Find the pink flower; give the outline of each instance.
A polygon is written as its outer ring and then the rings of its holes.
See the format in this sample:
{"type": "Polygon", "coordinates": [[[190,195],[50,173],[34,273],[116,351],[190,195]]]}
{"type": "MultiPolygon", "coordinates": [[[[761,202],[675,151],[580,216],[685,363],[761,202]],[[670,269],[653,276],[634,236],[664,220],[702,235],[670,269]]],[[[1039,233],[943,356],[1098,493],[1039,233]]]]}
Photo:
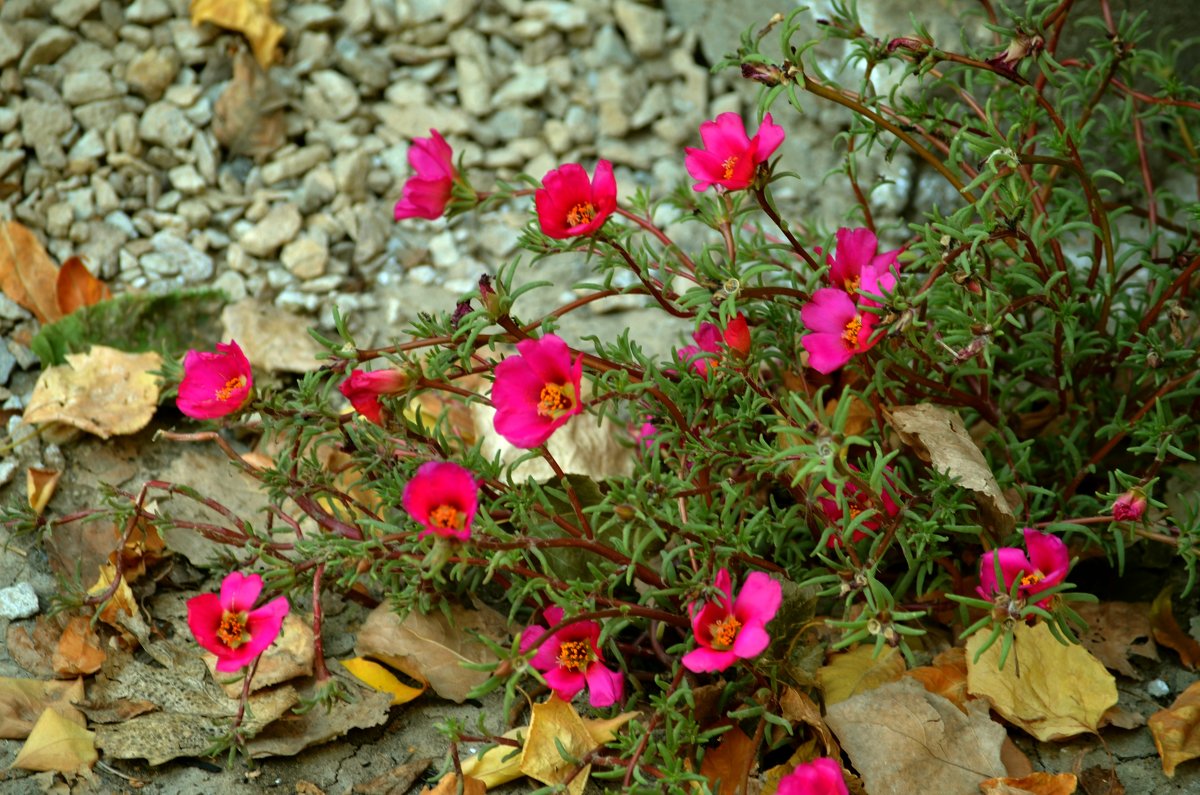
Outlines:
{"type": "Polygon", "coordinates": [[[749,187],[754,181],[758,167],[769,159],[782,142],[785,136],[783,128],[773,123],[771,115],[766,114],[754,138],[748,138],[743,120],[739,114],[728,112],[719,115],[715,120],[702,122],[700,132],[705,149],[686,147],[685,166],[690,175],[697,180],[693,190],[702,191],[715,184],[727,190],[740,190],[749,187]]]}
{"type": "Polygon", "coordinates": [[[801,308],[801,319],[810,332],[801,338],[802,345],[809,354],[809,365],[823,374],[831,373],[846,364],[856,355],[870,349],[875,344],[871,337],[879,318],[872,313],[861,311],[853,299],[844,290],[833,288],[824,288],[816,291],[810,300],[801,308]]]}
{"type": "Polygon", "coordinates": [[[751,341],[748,324],[743,314],[739,313],[723,330],[712,323],[704,322],[692,336],[696,344],[684,346],[676,353],[680,360],[686,362],[690,361],[691,367],[703,377],[707,377],[709,366],[718,362],[727,346],[743,358],[749,355],[751,341]],[[716,356],[700,356],[701,352],[716,356]]]}
{"type": "Polygon", "coordinates": [[[398,394],[404,392],[408,385],[408,379],[403,372],[393,369],[388,369],[370,372],[353,370],[339,386],[339,390],[351,403],[355,410],[374,423],[381,424],[381,416],[382,406],[379,399],[381,395],[398,394]]]}
{"type": "MultiPolygon", "coordinates": [[[[589,703],[594,707],[607,707],[622,700],[624,685],[621,674],[606,667],[598,644],[600,625],[594,621],[579,621],[565,626],[541,643],[530,662],[540,672],[557,697],[568,702],[586,686],[589,691],[589,703]]],[[[548,631],[540,626],[529,626],[522,633],[520,645],[522,653],[528,652],[548,631]]],[[[564,610],[554,605],[543,612],[549,626],[555,626],[563,622],[564,610]]]]}
{"type": "Polygon", "coordinates": [[[742,358],[748,357],[751,349],[751,336],[745,316],[739,312],[734,319],[728,323],[722,333],[725,344],[742,358]]]}
{"type": "Polygon", "coordinates": [[[184,374],[178,389],[177,406],[182,413],[195,419],[209,419],[224,416],[241,409],[250,399],[253,384],[250,364],[237,343],[231,340],[228,344],[216,343],[216,352],[189,350],[183,361],[184,374]]]}
{"type": "MultiPolygon", "coordinates": [[[[885,488],[878,497],[862,491],[853,482],[846,482],[842,487],[847,507],[845,517],[837,500],[831,497],[819,497],[818,501],[824,514],[831,522],[840,524],[844,521],[849,522],[865,510],[882,508],[883,513],[889,518],[899,513],[900,507],[885,488]]],[[[874,517],[863,521],[852,535],[852,542],[857,542],[868,537],[881,526],[884,517],[878,514],[874,517]]],[[[842,544],[841,535],[835,534],[828,540],[828,546],[833,547],[842,544]]],[[[831,494],[836,493],[836,486],[828,481],[823,481],[823,487],[831,494]]],[[[892,480],[884,475],[890,485],[892,480]]],[[[856,467],[850,466],[854,471],[858,471],[856,467]]]]}
{"type": "MultiPolygon", "coordinates": [[[[835,253],[829,257],[829,278],[832,286],[842,289],[859,304],[860,287],[864,281],[875,285],[879,289],[873,294],[882,295],[891,292],[896,286],[896,271],[899,249],[878,253],[878,242],[875,234],[866,228],[851,229],[843,227],[837,231],[835,253]]],[[[878,302],[864,298],[868,306],[879,306],[878,302]]]]}
{"type": "Polygon", "coordinates": [[[281,596],[256,609],[250,610],[262,590],[263,582],[258,574],[245,575],[232,571],[222,582],[220,595],[208,593],[198,595],[187,601],[188,624],[198,644],[218,657],[215,670],[222,672],[233,672],[241,669],[269,647],[278,635],[284,618],[290,610],[286,596],[281,596]]]}
{"type": "Polygon", "coordinates": [[[766,649],[771,639],[764,626],[775,616],[781,603],[782,588],[779,582],[762,572],[754,572],[749,575],[737,597],[733,599],[730,576],[727,570],[723,568],[717,572],[715,586],[723,595],[714,602],[708,602],[699,607],[695,602],[689,604],[689,612],[698,647],[684,655],[682,662],[687,669],[695,673],[723,671],[739,659],[748,659],[756,656],[766,649]]]}
{"type": "Polygon", "coordinates": [[[637,442],[646,450],[652,449],[657,443],[654,438],[658,432],[656,427],[652,422],[646,421],[633,433],[633,439],[637,442]]]}
{"type": "Polygon", "coordinates": [[[1131,489],[1116,499],[1111,509],[1114,521],[1138,521],[1142,516],[1147,506],[1147,499],[1144,493],[1139,489],[1131,489]]]}
{"type": "Polygon", "coordinates": [[[478,503],[478,483],[473,473],[456,463],[431,461],[422,465],[412,479],[406,484],[402,497],[403,506],[410,516],[425,527],[417,537],[422,538],[431,534],[464,541],[469,538],[478,503]]]}
{"type": "Polygon", "coordinates": [[[840,764],[834,759],[822,757],[807,763],[799,764],[792,772],[780,779],[776,793],[780,795],[848,795],[848,790],[843,777],[840,764]]]}
{"type": "Polygon", "coordinates": [[[581,353],[572,364],[569,350],[564,341],[556,335],[546,334],[540,338],[523,340],[516,344],[520,355],[507,357],[496,366],[491,398],[496,409],[494,429],[510,443],[519,448],[533,448],[542,444],[574,415],[583,411],[580,396],[583,359],[581,353]]]}
{"type": "Polygon", "coordinates": [[[576,163],[568,163],[547,173],[542,182],[543,187],[535,191],[535,205],[542,232],[551,238],[562,239],[589,235],[599,230],[616,208],[617,189],[611,162],[601,159],[595,167],[593,177],[590,181],[584,168],[576,163]]]}
{"type": "Polygon", "coordinates": [[[415,217],[429,219],[435,219],[442,216],[451,196],[452,185],[458,174],[453,162],[453,151],[436,129],[431,131],[431,138],[414,138],[408,152],[408,162],[416,173],[406,181],[402,189],[402,196],[395,206],[394,215],[395,220],[415,217]]]}
{"type": "MultiPolygon", "coordinates": [[[[1031,528],[1025,528],[1023,532],[1028,555],[1018,548],[1003,547],[982,555],[980,561],[980,585],[977,589],[982,598],[990,600],[996,595],[1009,593],[1013,584],[1018,583],[1018,597],[1026,600],[1062,582],[1068,573],[1070,560],[1066,546],[1058,537],[1040,532],[1031,528]],[[998,557],[1002,582],[997,582],[995,561],[998,557]]],[[[1042,600],[1037,606],[1045,607],[1048,600],[1042,600]]]]}

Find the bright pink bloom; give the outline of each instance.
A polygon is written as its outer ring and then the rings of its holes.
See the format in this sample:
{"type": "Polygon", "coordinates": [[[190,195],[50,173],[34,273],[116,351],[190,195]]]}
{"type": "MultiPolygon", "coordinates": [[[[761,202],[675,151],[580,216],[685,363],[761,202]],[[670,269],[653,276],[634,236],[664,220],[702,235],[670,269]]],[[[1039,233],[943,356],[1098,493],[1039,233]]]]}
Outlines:
{"type": "Polygon", "coordinates": [[[376,424],[382,424],[381,419],[382,406],[379,399],[381,395],[397,394],[405,391],[408,385],[408,379],[403,372],[393,369],[369,372],[354,370],[339,386],[339,390],[351,403],[358,412],[376,424]]]}
{"type": "Polygon", "coordinates": [[[542,232],[551,238],[562,239],[589,235],[599,230],[616,208],[617,190],[611,161],[599,160],[590,181],[583,166],[576,163],[568,163],[547,173],[542,182],[543,187],[535,191],[535,205],[542,232]]]}
{"type": "Polygon", "coordinates": [[[684,346],[679,349],[677,355],[682,362],[690,362],[690,366],[703,377],[707,377],[709,365],[715,362],[722,352],[725,343],[722,333],[716,325],[705,321],[692,336],[696,344],[684,346]],[[717,355],[715,356],[700,356],[701,353],[717,355]]]}
{"type": "Polygon", "coordinates": [[[562,339],[551,333],[536,339],[527,339],[516,343],[520,355],[507,357],[496,366],[491,398],[496,409],[494,429],[511,444],[520,448],[533,448],[542,444],[574,415],[583,411],[580,396],[583,358],[581,353],[572,364],[569,348],[562,339]]]}
{"type": "Polygon", "coordinates": [[[848,795],[848,790],[843,777],[840,764],[834,759],[823,757],[810,762],[797,765],[793,772],[781,778],[776,791],[777,795],[848,795]]]}
{"type": "Polygon", "coordinates": [[[1144,493],[1139,489],[1131,489],[1116,499],[1112,507],[1112,513],[1114,521],[1138,521],[1142,516],[1147,506],[1147,499],[1144,493]]]}
{"type": "Polygon", "coordinates": [[[182,413],[195,419],[209,419],[224,416],[241,409],[250,399],[253,385],[250,363],[236,342],[231,340],[228,344],[216,343],[216,352],[188,350],[183,363],[184,374],[178,389],[177,406],[182,413]]]}
{"type": "Polygon", "coordinates": [[[728,323],[723,331],[723,337],[725,344],[742,358],[748,357],[751,349],[751,338],[748,324],[744,315],[739,312],[735,318],[728,323]]]}
{"type": "Polygon", "coordinates": [[[873,347],[872,335],[879,318],[872,313],[863,311],[847,293],[840,289],[824,288],[816,291],[810,300],[801,308],[801,319],[810,332],[800,339],[809,356],[809,365],[819,372],[826,374],[833,372],[847,363],[856,355],[873,347]]]}
{"type": "MultiPolygon", "coordinates": [[[[818,501],[826,517],[833,523],[849,522],[865,510],[873,508],[880,509],[889,518],[899,513],[900,507],[885,488],[878,498],[861,490],[853,482],[847,482],[842,486],[848,513],[844,517],[837,500],[831,497],[819,497],[818,501]]],[[[884,519],[883,515],[878,514],[874,517],[863,521],[852,535],[852,542],[857,542],[866,538],[880,527],[884,519]]],[[[834,534],[828,541],[828,547],[838,546],[842,541],[840,535],[834,534]]],[[[823,481],[823,487],[831,494],[835,494],[836,485],[829,481],[823,481]]],[[[890,485],[892,480],[884,475],[890,485]]]]}
{"type": "Polygon", "coordinates": [[[742,116],[731,112],[719,114],[715,120],[702,122],[700,132],[705,149],[686,147],[685,166],[690,175],[697,180],[693,190],[702,191],[715,184],[727,190],[740,190],[749,187],[754,181],[758,167],[769,159],[785,138],[784,129],[773,123],[771,115],[766,114],[758,131],[753,138],[748,137],[742,116]]]}
{"type": "MultiPolygon", "coordinates": [[[[1070,562],[1067,546],[1058,537],[1026,527],[1023,531],[1028,554],[1017,548],[1004,547],[982,554],[980,561],[980,585],[977,590],[983,599],[990,599],[1001,593],[1009,593],[1013,584],[1018,583],[1018,597],[1026,600],[1061,583],[1067,575],[1070,562]],[[997,582],[995,561],[998,557],[1002,582],[997,582]]],[[[1037,604],[1044,608],[1048,600],[1043,600],[1037,604]]]]}
{"type": "MultiPolygon", "coordinates": [[[[835,287],[843,290],[859,304],[860,286],[865,282],[876,285],[878,291],[873,294],[882,295],[895,289],[899,249],[879,253],[876,235],[867,228],[850,229],[843,227],[837,231],[835,253],[828,257],[830,283],[835,287]]],[[[867,306],[879,306],[878,302],[865,298],[867,306]]]]}
{"type": "Polygon", "coordinates": [[[640,443],[643,448],[647,450],[652,449],[656,443],[654,438],[657,433],[657,429],[651,422],[647,421],[642,424],[633,434],[634,440],[640,443]]]}
{"type": "Polygon", "coordinates": [[[279,634],[283,620],[289,611],[287,597],[281,596],[256,609],[250,610],[262,590],[263,582],[258,574],[244,575],[233,571],[223,579],[219,595],[210,593],[201,594],[187,601],[188,624],[198,644],[218,657],[216,671],[231,672],[239,670],[268,648],[279,634]]]}
{"type": "MultiPolygon", "coordinates": [[[[598,644],[600,625],[594,621],[579,621],[565,626],[541,643],[530,662],[540,672],[557,697],[568,702],[586,686],[589,691],[589,704],[597,708],[610,706],[623,698],[624,684],[622,675],[604,666],[602,653],[598,644]]],[[[529,626],[522,633],[520,645],[522,653],[528,652],[548,630],[540,626],[529,626]]],[[[564,613],[562,608],[554,606],[544,610],[544,618],[552,628],[563,621],[564,613]]]]}
{"type": "Polygon", "coordinates": [[[764,627],[773,619],[781,603],[782,588],[780,583],[763,572],[754,572],[749,575],[737,597],[733,598],[729,572],[723,568],[717,572],[715,586],[723,594],[714,602],[689,604],[689,612],[698,647],[684,655],[682,662],[687,669],[695,673],[723,671],[739,659],[748,659],[756,656],[766,649],[771,639],[764,627]]]}
{"type": "Polygon", "coordinates": [[[424,526],[418,537],[422,538],[431,534],[464,541],[469,538],[478,503],[478,483],[473,473],[456,463],[431,461],[422,465],[412,479],[406,484],[402,497],[403,506],[412,518],[424,526]]]}
{"type": "Polygon", "coordinates": [[[435,219],[442,216],[451,197],[452,185],[458,174],[453,162],[453,151],[436,129],[431,131],[431,138],[414,138],[408,152],[408,161],[415,173],[405,183],[402,189],[402,196],[395,206],[394,213],[395,220],[415,217],[429,219],[435,219]]]}

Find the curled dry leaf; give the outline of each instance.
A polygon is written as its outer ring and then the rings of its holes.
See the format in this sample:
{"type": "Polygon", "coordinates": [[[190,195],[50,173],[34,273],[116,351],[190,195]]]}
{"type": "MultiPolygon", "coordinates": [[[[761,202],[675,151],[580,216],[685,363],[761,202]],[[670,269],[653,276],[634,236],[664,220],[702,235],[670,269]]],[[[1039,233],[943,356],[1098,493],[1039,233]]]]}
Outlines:
{"type": "Polygon", "coordinates": [[[1172,588],[1166,587],[1153,601],[1150,611],[1150,623],[1152,627],[1154,639],[1160,644],[1176,651],[1180,657],[1181,664],[1191,670],[1195,669],[1200,659],[1200,643],[1182,630],[1174,616],[1172,602],[1172,588]]]}
{"type": "Polygon", "coordinates": [[[979,785],[983,795],[1071,795],[1076,792],[1078,784],[1076,776],[1069,773],[1035,772],[1019,778],[1008,777],[988,779],[979,785]]]}
{"type": "Polygon", "coordinates": [[[570,704],[552,695],[546,702],[532,705],[529,732],[521,754],[520,770],[526,775],[552,787],[565,783],[567,791],[573,795],[582,795],[586,787],[591,765],[586,765],[574,776],[576,765],[572,760],[580,759],[597,746],[583,721],[570,704]]]}
{"type": "Polygon", "coordinates": [[[259,161],[264,160],[286,141],[286,128],[283,107],[285,99],[268,75],[248,53],[240,49],[234,57],[232,78],[213,106],[212,131],[217,140],[233,154],[249,156],[259,161]]]}
{"type": "Polygon", "coordinates": [[[783,717],[794,724],[806,725],[811,729],[821,747],[818,755],[835,757],[841,755],[836,741],[824,720],[819,707],[806,693],[786,686],[780,700],[780,709],[783,717]]]}
{"type": "Polygon", "coordinates": [[[90,769],[98,759],[95,743],[96,734],[52,709],[46,709],[39,718],[12,764],[16,768],[35,771],[52,771],[67,774],[79,774],[90,769]]]}
{"type": "Polygon", "coordinates": [[[111,291],[107,285],[95,277],[78,256],[74,256],[67,259],[58,270],[55,287],[56,303],[61,315],[66,316],[83,307],[91,306],[112,297],[111,291]]]}
{"type": "Polygon", "coordinates": [[[56,676],[64,677],[93,674],[99,669],[108,656],[101,646],[100,639],[88,618],[81,616],[72,616],[60,637],[52,662],[56,676]]]}
{"type": "Polygon", "coordinates": [[[885,647],[875,657],[875,647],[870,644],[863,644],[850,651],[833,655],[828,664],[817,671],[817,679],[827,707],[884,684],[899,679],[904,673],[906,666],[903,656],[894,648],[885,647]]]}
{"type": "MultiPolygon", "coordinates": [[[[428,787],[422,790],[421,795],[459,795],[460,791],[456,774],[451,772],[444,775],[435,787],[428,787]]],[[[463,784],[461,791],[462,795],[485,795],[486,788],[483,782],[464,773],[463,784]]]]}
{"type": "Polygon", "coordinates": [[[339,661],[344,668],[357,679],[375,690],[389,694],[392,698],[391,705],[400,705],[413,700],[422,694],[428,686],[417,688],[405,684],[383,665],[361,657],[357,657],[339,661]]]}
{"type": "Polygon", "coordinates": [[[1164,773],[1169,777],[1173,777],[1177,766],[1183,762],[1200,757],[1200,681],[1191,685],[1178,696],[1171,706],[1156,713],[1149,718],[1148,724],[1161,760],[1164,773]]]}
{"type": "Polygon", "coordinates": [[[36,515],[40,516],[52,498],[63,473],[59,470],[34,467],[29,467],[26,471],[27,501],[30,507],[36,515]]]}
{"type": "Polygon", "coordinates": [[[198,26],[205,22],[210,22],[220,27],[242,33],[250,43],[257,61],[266,70],[275,60],[276,47],[286,32],[285,28],[274,21],[271,15],[271,0],[192,0],[190,10],[192,24],[198,26]]]}
{"type": "Polygon", "coordinates": [[[1154,660],[1159,659],[1153,636],[1149,606],[1144,603],[1106,602],[1100,603],[1080,603],[1073,608],[1088,623],[1089,631],[1080,636],[1081,644],[1100,660],[1109,669],[1139,681],[1143,677],[1130,661],[1131,654],[1154,660]]]}
{"type": "Polygon", "coordinates": [[[951,410],[930,404],[921,404],[912,406],[897,406],[885,412],[885,416],[905,444],[910,446],[919,457],[939,472],[952,478],[973,494],[983,524],[990,529],[1003,535],[1009,533],[1015,525],[1015,518],[1009,505],[981,451],[971,438],[958,415],[951,410]]]}
{"type": "Polygon", "coordinates": [[[55,291],[58,268],[33,233],[14,219],[0,224],[0,290],[18,304],[33,313],[41,323],[51,323],[61,318],[55,291]]]}
{"type": "Polygon", "coordinates": [[[961,647],[953,647],[938,655],[929,666],[923,666],[906,671],[905,675],[917,680],[928,691],[948,699],[966,713],[966,703],[970,696],[967,690],[967,666],[965,658],[965,650],[961,647]]]}
{"type": "Polygon", "coordinates": [[[85,725],[84,716],[71,704],[84,698],[84,688],[82,679],[67,681],[54,680],[46,681],[16,678],[0,677],[0,739],[23,739],[29,736],[39,716],[47,709],[57,710],[67,718],[81,726],[85,725]]]}
{"type": "Polygon", "coordinates": [[[93,346],[88,353],[67,355],[68,364],[48,368],[41,373],[24,414],[24,421],[31,424],[59,423],[86,431],[102,438],[135,433],[147,425],[155,412],[160,392],[158,378],[152,373],[162,367],[162,357],[156,352],[130,353],[103,346],[93,346]]]}
{"type": "Polygon", "coordinates": [[[722,734],[716,747],[706,750],[701,765],[701,772],[709,781],[710,790],[716,795],[736,795],[743,791],[743,786],[756,760],[756,745],[737,725],[722,734]]]}

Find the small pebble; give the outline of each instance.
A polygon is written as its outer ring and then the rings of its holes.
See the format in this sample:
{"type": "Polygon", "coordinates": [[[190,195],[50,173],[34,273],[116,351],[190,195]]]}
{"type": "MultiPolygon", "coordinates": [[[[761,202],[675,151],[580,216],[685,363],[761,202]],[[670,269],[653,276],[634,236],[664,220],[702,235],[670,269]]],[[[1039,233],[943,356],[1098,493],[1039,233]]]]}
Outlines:
{"type": "Polygon", "coordinates": [[[32,617],[39,612],[38,598],[32,586],[26,582],[22,582],[10,587],[0,589],[0,618],[14,620],[32,617]]]}

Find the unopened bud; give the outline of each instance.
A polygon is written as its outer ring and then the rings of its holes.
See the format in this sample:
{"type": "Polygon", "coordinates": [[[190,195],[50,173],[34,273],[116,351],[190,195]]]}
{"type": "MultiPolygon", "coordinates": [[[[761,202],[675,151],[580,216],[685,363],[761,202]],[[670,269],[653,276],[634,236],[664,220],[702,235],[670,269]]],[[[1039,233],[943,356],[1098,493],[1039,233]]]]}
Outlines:
{"type": "Polygon", "coordinates": [[[1112,516],[1115,521],[1138,521],[1144,513],[1148,502],[1145,494],[1141,489],[1135,488],[1126,492],[1116,499],[1112,507],[1112,516]]]}
{"type": "Polygon", "coordinates": [[[777,86],[784,82],[785,76],[783,70],[776,65],[763,63],[743,63],[741,69],[743,78],[754,80],[768,86],[777,86]]]}

